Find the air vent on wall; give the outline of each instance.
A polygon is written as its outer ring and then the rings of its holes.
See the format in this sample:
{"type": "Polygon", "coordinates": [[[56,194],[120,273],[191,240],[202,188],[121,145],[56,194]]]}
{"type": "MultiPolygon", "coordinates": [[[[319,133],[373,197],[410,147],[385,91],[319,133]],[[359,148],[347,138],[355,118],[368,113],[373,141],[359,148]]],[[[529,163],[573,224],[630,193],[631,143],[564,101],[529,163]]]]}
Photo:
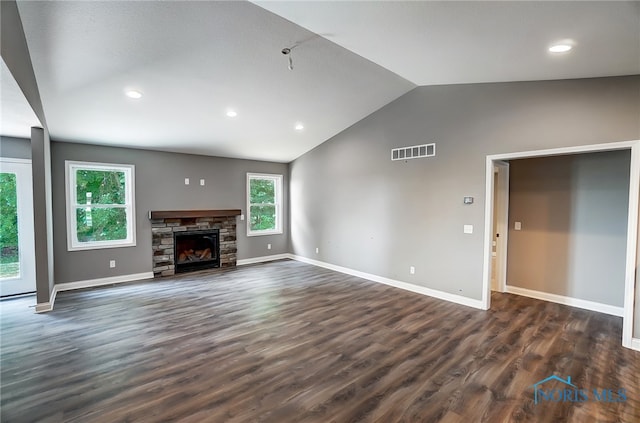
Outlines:
{"type": "Polygon", "coordinates": [[[430,143],[432,144],[427,144],[407,147],[395,148],[391,150],[391,157],[392,161],[401,160],[405,160],[418,158],[431,157],[435,156],[435,143],[430,143]]]}

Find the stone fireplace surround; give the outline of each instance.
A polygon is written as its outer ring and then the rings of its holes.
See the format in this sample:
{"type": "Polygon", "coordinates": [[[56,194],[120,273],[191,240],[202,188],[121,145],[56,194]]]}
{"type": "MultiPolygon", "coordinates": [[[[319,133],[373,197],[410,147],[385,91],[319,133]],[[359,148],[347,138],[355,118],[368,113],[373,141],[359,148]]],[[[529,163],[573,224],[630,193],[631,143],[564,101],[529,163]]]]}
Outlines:
{"type": "Polygon", "coordinates": [[[155,278],[163,276],[175,275],[174,238],[174,232],[213,229],[219,229],[220,253],[220,268],[235,267],[237,250],[236,235],[236,218],[241,212],[238,208],[229,210],[193,210],[171,211],[149,211],[149,217],[151,222],[152,234],[153,273],[155,278]]]}

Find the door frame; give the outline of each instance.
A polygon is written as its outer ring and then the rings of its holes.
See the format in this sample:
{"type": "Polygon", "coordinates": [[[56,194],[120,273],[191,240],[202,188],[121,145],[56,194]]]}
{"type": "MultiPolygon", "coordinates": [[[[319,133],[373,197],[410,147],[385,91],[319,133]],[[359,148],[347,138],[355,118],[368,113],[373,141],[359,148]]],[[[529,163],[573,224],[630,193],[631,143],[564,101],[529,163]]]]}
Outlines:
{"type": "Polygon", "coordinates": [[[495,262],[496,270],[495,274],[498,292],[506,292],[507,253],[508,237],[509,190],[509,162],[501,160],[493,160],[493,167],[498,171],[494,173],[492,204],[493,207],[493,196],[497,196],[497,210],[492,210],[492,224],[493,222],[493,215],[497,214],[496,227],[492,229],[491,235],[496,232],[500,234],[496,242],[496,258],[495,262]]]}
{"type": "MultiPolygon", "coordinates": [[[[9,296],[35,292],[36,288],[35,257],[35,235],[34,220],[32,174],[32,161],[29,159],[8,158],[0,157],[0,167],[3,172],[7,165],[17,165],[25,168],[15,172],[18,174],[16,187],[18,220],[18,230],[19,236],[18,240],[19,258],[21,273],[20,278],[6,279],[1,283],[12,291],[17,288],[21,288],[24,284],[23,280],[33,281],[28,291],[12,293],[6,294],[9,296]]],[[[4,291],[0,291],[0,294],[4,294],[4,291]]]]}
{"type": "Polygon", "coordinates": [[[633,339],[633,332],[636,268],[637,260],[638,222],[638,208],[640,192],[640,140],[627,141],[559,148],[500,154],[486,156],[485,214],[482,308],[486,310],[490,309],[491,303],[491,263],[493,212],[493,199],[495,194],[494,166],[501,161],[516,159],[569,155],[592,152],[599,152],[619,150],[631,150],[631,157],[629,183],[629,200],[627,234],[626,255],[622,346],[632,349],[633,339]]]}

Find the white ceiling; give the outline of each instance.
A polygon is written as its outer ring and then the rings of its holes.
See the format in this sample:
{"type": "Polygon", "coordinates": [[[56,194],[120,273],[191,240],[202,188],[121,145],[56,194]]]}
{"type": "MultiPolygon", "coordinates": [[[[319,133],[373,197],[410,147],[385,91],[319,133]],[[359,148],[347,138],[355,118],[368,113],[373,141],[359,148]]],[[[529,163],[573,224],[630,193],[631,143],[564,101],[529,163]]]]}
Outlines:
{"type": "Polygon", "coordinates": [[[399,1],[303,1],[257,1],[259,5],[313,32],[325,34],[325,38],[392,71],[418,85],[475,83],[580,78],[640,74],[640,1],[399,1]],[[567,40],[576,46],[569,54],[552,54],[546,50],[551,44],[567,40]]]}
{"type": "Polygon", "coordinates": [[[220,2],[18,1],[19,8],[52,139],[223,156],[289,162],[418,85],[575,78],[633,74],[640,74],[640,2],[351,2],[220,2]],[[568,38],[576,47],[566,55],[553,55],[547,52],[548,45],[568,38]],[[289,71],[281,48],[293,45],[294,71],[289,71]],[[129,87],[145,93],[141,100],[131,100],[123,95],[129,87]],[[224,115],[229,106],[239,111],[234,120],[224,115]],[[304,122],[305,130],[299,133],[292,128],[296,122],[304,122]]]}
{"type": "Polygon", "coordinates": [[[36,116],[14,78],[3,60],[0,60],[0,98],[2,99],[0,103],[0,135],[21,138],[30,138],[31,134],[31,127],[35,126],[41,127],[39,120],[36,116]]]}
{"type": "Polygon", "coordinates": [[[54,139],[253,159],[289,162],[413,88],[412,84],[387,70],[249,2],[24,2],[18,4],[50,133],[54,139]],[[305,41],[293,51],[294,70],[289,72],[282,48],[305,41]],[[139,101],[123,96],[126,88],[136,88],[145,94],[139,101]],[[230,120],[225,114],[228,107],[236,108],[239,117],[230,120]],[[295,122],[302,122],[306,128],[301,133],[294,130],[295,122]]]}

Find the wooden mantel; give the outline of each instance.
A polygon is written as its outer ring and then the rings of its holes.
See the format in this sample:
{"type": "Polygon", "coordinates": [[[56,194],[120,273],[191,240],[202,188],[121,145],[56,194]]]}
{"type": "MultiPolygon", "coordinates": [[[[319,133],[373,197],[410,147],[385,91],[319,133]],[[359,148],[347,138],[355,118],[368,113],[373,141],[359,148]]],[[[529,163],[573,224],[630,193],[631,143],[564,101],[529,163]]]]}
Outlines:
{"type": "Polygon", "coordinates": [[[225,209],[223,210],[188,210],[166,211],[149,211],[149,219],[158,219],[181,218],[189,218],[212,217],[217,217],[236,216],[241,215],[241,209],[225,209]]]}

